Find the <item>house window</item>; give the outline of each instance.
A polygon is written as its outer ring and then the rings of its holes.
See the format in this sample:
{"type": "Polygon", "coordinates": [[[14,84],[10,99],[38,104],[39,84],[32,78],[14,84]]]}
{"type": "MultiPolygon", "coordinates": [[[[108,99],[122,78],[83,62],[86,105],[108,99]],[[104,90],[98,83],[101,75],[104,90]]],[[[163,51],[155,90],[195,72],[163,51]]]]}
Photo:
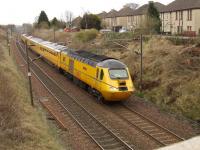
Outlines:
{"type": "Polygon", "coordinates": [[[187,20],[190,21],[192,20],[192,10],[188,10],[187,13],[187,20]]]}
{"type": "Polygon", "coordinates": [[[177,26],[177,33],[179,34],[183,32],[183,27],[181,26],[177,26]]]}
{"type": "Polygon", "coordinates": [[[180,11],[179,15],[181,16],[179,17],[181,21],[182,19],[183,21],[183,11],[180,11]]]}
{"type": "Polygon", "coordinates": [[[131,16],[128,16],[128,22],[131,22],[131,16]]]}
{"type": "Polygon", "coordinates": [[[176,11],[176,20],[178,20],[178,11],[176,11]]]}
{"type": "Polygon", "coordinates": [[[192,31],[192,26],[187,26],[187,31],[192,31]]]}

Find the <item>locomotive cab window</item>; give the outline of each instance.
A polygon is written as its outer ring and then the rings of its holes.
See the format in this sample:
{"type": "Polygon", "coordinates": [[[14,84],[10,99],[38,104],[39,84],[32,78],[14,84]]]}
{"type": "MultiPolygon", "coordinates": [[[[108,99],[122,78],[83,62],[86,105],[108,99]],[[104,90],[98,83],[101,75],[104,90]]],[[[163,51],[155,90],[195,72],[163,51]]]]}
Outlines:
{"type": "Polygon", "coordinates": [[[100,80],[103,80],[104,74],[103,70],[101,70],[100,75],[100,80]]]}
{"type": "Polygon", "coordinates": [[[110,78],[113,79],[128,79],[128,74],[126,69],[110,69],[109,72],[110,78]]]}

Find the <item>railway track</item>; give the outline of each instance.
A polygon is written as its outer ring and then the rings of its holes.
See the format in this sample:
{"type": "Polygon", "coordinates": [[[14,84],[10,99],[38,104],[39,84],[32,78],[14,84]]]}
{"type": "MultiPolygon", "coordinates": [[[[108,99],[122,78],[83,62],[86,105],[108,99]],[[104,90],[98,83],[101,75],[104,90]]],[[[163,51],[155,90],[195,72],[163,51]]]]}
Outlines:
{"type": "MultiPolygon", "coordinates": [[[[110,150],[122,150],[127,149],[129,150],[137,148],[134,145],[130,144],[123,140],[123,137],[120,137],[120,135],[112,130],[111,128],[107,127],[103,121],[89,112],[73,97],[63,89],[50,77],[45,73],[43,72],[39,66],[34,63],[31,63],[31,70],[43,85],[51,94],[57,101],[62,107],[62,108],[66,110],[73,120],[77,121],[76,122],[101,149],[110,150]]],[[[16,41],[16,44],[23,58],[25,58],[25,54],[24,49],[21,45],[20,42],[16,41]]]]}
{"type": "Polygon", "coordinates": [[[153,121],[147,118],[141,114],[135,111],[128,106],[127,106],[123,104],[118,106],[117,106],[113,109],[116,109],[115,113],[122,119],[136,128],[143,133],[148,136],[162,146],[166,146],[172,144],[183,141],[184,139],[179,136],[171,131],[165,128],[153,121]]]}

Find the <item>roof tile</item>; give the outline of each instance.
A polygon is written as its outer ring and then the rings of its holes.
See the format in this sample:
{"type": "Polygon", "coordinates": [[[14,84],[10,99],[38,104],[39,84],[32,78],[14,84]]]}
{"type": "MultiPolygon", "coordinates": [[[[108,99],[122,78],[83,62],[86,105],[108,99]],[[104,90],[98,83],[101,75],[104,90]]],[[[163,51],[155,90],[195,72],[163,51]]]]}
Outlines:
{"type": "Polygon", "coordinates": [[[200,8],[200,0],[176,0],[172,2],[166,6],[167,7],[160,12],[168,12],[182,10],[191,9],[200,8]]]}

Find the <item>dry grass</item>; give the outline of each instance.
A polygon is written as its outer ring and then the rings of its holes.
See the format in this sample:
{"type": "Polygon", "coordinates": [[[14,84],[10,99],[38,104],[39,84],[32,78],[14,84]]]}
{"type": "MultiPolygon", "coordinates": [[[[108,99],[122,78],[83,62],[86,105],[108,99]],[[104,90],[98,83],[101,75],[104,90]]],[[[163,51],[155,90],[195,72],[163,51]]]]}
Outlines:
{"type": "MultiPolygon", "coordinates": [[[[5,150],[13,150],[17,149],[22,150],[22,149],[31,150],[38,149],[43,150],[47,150],[51,149],[54,150],[58,150],[62,149],[62,148],[57,141],[54,136],[52,131],[48,127],[47,123],[44,118],[41,117],[41,113],[37,109],[30,106],[30,101],[29,96],[27,90],[27,84],[25,80],[24,82],[23,76],[17,69],[12,59],[8,56],[7,49],[5,45],[6,44],[5,40],[0,42],[0,53],[1,51],[0,60],[0,142],[0,149],[5,150]]],[[[1,33],[6,34],[2,30],[1,33]]]]}
{"type": "MultiPolygon", "coordinates": [[[[98,31],[93,29],[91,30],[84,31],[78,32],[62,32],[56,31],[55,37],[56,41],[57,42],[66,44],[69,47],[75,49],[90,49],[92,48],[91,43],[92,45],[91,41],[97,37],[98,31]]],[[[52,42],[54,42],[54,34],[53,30],[42,29],[38,29],[33,32],[34,37],[35,36],[52,42]]]]}
{"type": "MultiPolygon", "coordinates": [[[[34,36],[50,41],[54,42],[54,32],[52,28],[51,30],[45,29],[35,29],[33,33],[34,36]]],[[[67,43],[71,42],[71,38],[72,34],[66,32],[62,32],[56,31],[55,34],[55,38],[56,42],[60,42],[67,43]]]]}
{"type": "MultiPolygon", "coordinates": [[[[144,44],[144,82],[143,86],[144,90],[144,94],[146,98],[161,106],[165,109],[171,110],[178,113],[186,116],[195,120],[200,120],[200,72],[200,49],[193,46],[194,45],[186,46],[176,46],[166,40],[157,38],[153,38],[144,44]]],[[[140,62],[139,58],[136,54],[132,53],[125,60],[131,70],[133,76],[135,81],[137,88],[139,84],[139,72],[140,62]]]]}

